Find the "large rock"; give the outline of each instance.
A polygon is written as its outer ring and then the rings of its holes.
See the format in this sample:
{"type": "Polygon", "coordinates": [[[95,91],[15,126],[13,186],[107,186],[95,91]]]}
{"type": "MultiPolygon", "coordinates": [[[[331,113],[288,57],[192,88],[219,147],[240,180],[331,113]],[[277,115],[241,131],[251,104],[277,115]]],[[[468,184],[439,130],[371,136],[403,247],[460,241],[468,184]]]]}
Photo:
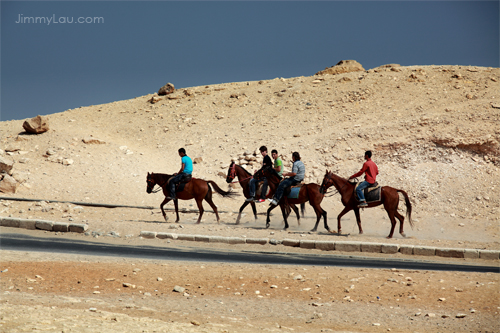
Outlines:
{"type": "Polygon", "coordinates": [[[26,132],[33,134],[38,134],[43,133],[49,130],[48,118],[47,117],[38,115],[38,116],[24,122],[23,124],[23,128],[24,128],[26,132]]]}
{"type": "Polygon", "coordinates": [[[359,71],[365,71],[361,64],[354,60],[342,60],[334,66],[327,68],[324,70],[318,72],[314,75],[319,75],[332,74],[332,75],[352,72],[359,71]]]}
{"type": "Polygon", "coordinates": [[[173,93],[175,90],[174,84],[168,83],[167,84],[160,88],[158,92],[158,95],[162,96],[163,95],[167,95],[173,93]]]}
{"type": "Polygon", "coordinates": [[[19,185],[16,180],[12,177],[8,175],[4,175],[2,179],[0,181],[0,192],[7,193],[16,193],[18,185],[19,185]]]}
{"type": "Polygon", "coordinates": [[[10,174],[14,164],[14,162],[5,158],[0,156],[0,173],[6,173],[10,174]]]}

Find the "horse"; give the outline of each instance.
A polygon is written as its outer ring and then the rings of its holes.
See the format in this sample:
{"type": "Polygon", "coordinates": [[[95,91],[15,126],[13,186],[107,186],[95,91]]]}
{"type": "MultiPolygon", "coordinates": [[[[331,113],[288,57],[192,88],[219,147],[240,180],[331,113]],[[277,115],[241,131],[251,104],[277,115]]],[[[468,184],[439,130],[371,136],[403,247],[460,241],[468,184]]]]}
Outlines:
{"type": "MultiPolygon", "coordinates": [[[[317,218],[314,228],[310,231],[316,232],[321,216],[324,220],[324,226],[327,231],[331,232],[327,222],[327,212],[320,207],[324,195],[318,191],[320,187],[318,184],[310,183],[309,184],[305,184],[300,188],[298,198],[287,198],[286,192],[278,203],[281,209],[285,224],[284,230],[288,230],[289,226],[287,220],[288,215],[287,210],[288,205],[293,208],[297,204],[304,205],[307,201],[312,206],[316,214],[317,218]]],[[[267,168],[260,171],[268,180],[270,185],[271,184],[277,188],[280,182],[280,180],[277,175],[267,168]]],[[[270,205],[267,211],[266,228],[270,228],[270,212],[278,206],[270,205]]]]}
{"type": "MultiPolygon", "coordinates": [[[[253,178],[252,174],[242,167],[234,162],[229,165],[226,181],[228,183],[233,183],[235,178],[238,178],[238,182],[242,188],[245,198],[249,198],[249,181],[253,178]]],[[[251,205],[255,220],[257,220],[257,215],[256,206],[253,201],[245,201],[241,207],[240,207],[238,216],[235,225],[239,224],[241,218],[242,212],[246,206],[251,205]]],[[[269,186],[269,195],[266,197],[272,197],[277,187],[276,185],[269,186]]],[[[297,209],[294,204],[292,208],[296,214],[300,226],[300,217],[297,209]]],[[[304,216],[305,206],[301,205],[302,216],[304,216]]]]}
{"type": "MultiPolygon", "coordinates": [[[[355,183],[352,183],[345,179],[338,176],[327,170],[320,188],[321,193],[326,193],[327,189],[333,185],[341,196],[341,201],[345,208],[342,211],[337,217],[338,223],[338,234],[341,234],[341,217],[351,210],[354,210],[360,235],[363,234],[363,230],[361,226],[360,214],[359,212],[358,203],[355,197],[355,183]]],[[[387,237],[388,239],[392,238],[396,224],[395,216],[400,222],[400,233],[404,238],[406,236],[403,230],[404,218],[398,211],[399,197],[398,193],[402,193],[404,197],[407,212],[406,215],[413,230],[414,225],[411,216],[412,207],[407,194],[404,190],[397,189],[387,186],[381,187],[380,201],[368,202],[368,208],[375,207],[383,204],[392,224],[390,233],[387,237]]]]}
{"type": "MultiPolygon", "coordinates": [[[[212,208],[216,216],[218,224],[220,221],[217,208],[212,200],[212,190],[210,186],[211,184],[216,192],[224,197],[232,197],[238,194],[229,191],[227,192],[222,190],[214,181],[193,178],[188,182],[186,183],[184,189],[180,192],[178,192],[174,201],[176,216],[176,223],[179,222],[178,203],[178,199],[185,200],[195,199],[199,210],[199,216],[196,224],[200,224],[204,209],[202,204],[202,200],[206,200],[212,208]]],[[[162,188],[166,199],[159,205],[166,222],[167,219],[163,206],[172,199],[166,198],[170,196],[168,183],[170,178],[174,175],[155,173],[147,173],[147,193],[152,193],[155,186],[158,185],[162,188]]]]}

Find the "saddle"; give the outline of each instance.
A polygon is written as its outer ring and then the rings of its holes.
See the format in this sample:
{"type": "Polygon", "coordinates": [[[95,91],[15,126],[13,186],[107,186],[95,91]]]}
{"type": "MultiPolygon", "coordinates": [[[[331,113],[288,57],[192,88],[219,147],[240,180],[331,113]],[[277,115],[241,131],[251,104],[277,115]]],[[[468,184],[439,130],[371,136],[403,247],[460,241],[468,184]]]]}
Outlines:
{"type": "MultiPolygon", "coordinates": [[[[192,175],[188,175],[187,177],[182,180],[181,181],[179,184],[176,184],[176,188],[175,191],[176,193],[181,192],[184,190],[185,185],[191,181],[192,179],[192,175]]],[[[173,177],[172,177],[168,180],[169,184],[170,182],[173,177]]]]}
{"type": "Polygon", "coordinates": [[[285,193],[284,193],[286,197],[292,199],[296,199],[299,197],[299,193],[302,186],[306,184],[305,183],[304,181],[292,186],[285,190],[285,193]]]}
{"type": "MultiPolygon", "coordinates": [[[[379,182],[374,182],[376,183],[372,184],[368,187],[363,190],[366,202],[371,202],[380,201],[381,199],[381,186],[377,183],[379,182]]],[[[355,192],[354,190],[356,200],[359,201],[356,190],[355,192]]],[[[360,183],[359,182],[355,184],[355,191],[356,189],[360,183]]]]}

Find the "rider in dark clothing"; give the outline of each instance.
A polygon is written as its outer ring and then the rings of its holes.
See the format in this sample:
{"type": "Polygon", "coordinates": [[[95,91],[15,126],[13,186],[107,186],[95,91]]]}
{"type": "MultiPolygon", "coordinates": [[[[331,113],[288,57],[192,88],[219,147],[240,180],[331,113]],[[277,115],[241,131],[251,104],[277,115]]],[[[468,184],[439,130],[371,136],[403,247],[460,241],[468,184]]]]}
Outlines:
{"type": "MultiPolygon", "coordinates": [[[[249,187],[250,197],[245,200],[248,202],[252,201],[259,202],[264,202],[266,197],[267,190],[268,184],[267,178],[263,177],[259,178],[255,176],[249,181],[249,187]],[[261,198],[257,200],[254,200],[256,188],[256,184],[260,181],[264,181],[261,191],[261,198]]],[[[267,153],[267,147],[262,145],[259,149],[263,157],[264,157],[262,167],[255,173],[258,173],[258,171],[268,167],[274,167],[271,159],[267,153]]]]}

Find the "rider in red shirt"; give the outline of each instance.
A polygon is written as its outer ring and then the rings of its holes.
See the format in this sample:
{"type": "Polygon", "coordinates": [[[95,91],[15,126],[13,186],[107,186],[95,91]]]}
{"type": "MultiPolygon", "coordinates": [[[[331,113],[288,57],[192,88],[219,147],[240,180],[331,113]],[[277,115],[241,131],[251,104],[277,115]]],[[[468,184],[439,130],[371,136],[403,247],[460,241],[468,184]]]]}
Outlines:
{"type": "Polygon", "coordinates": [[[351,176],[349,179],[350,180],[353,178],[358,177],[365,173],[365,181],[361,182],[356,189],[356,192],[358,196],[360,203],[357,207],[366,207],[368,206],[364,197],[363,190],[376,182],[376,177],[378,174],[378,168],[376,164],[371,160],[372,152],[367,150],[364,157],[366,161],[363,165],[362,169],[357,173],[351,176]]]}

